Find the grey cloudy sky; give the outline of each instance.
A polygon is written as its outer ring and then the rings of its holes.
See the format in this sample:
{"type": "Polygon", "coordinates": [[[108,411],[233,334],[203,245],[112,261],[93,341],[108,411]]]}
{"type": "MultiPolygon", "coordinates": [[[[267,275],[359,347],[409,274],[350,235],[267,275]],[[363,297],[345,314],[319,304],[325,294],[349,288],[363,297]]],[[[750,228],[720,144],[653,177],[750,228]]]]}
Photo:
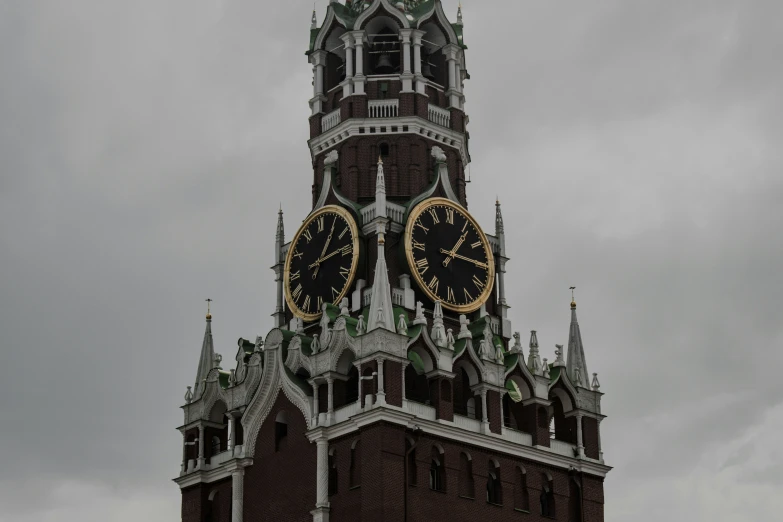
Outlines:
{"type": "MultiPolygon", "coordinates": [[[[179,489],[169,480],[179,472],[182,395],[194,378],[203,330],[204,298],[213,297],[217,351],[232,353],[237,338],[267,333],[273,306],[273,244],[277,207],[282,202],[290,234],[309,209],[312,174],[306,145],[312,72],[305,59],[311,3],[291,0],[0,0],[0,505],[0,521],[171,521],[179,518],[179,489]]],[[[778,0],[538,0],[481,2],[464,0],[470,79],[466,90],[473,160],[468,193],[471,211],[491,230],[496,193],[502,199],[511,259],[507,278],[515,330],[536,329],[547,354],[568,338],[568,286],[578,285],[579,316],[590,369],[600,373],[608,417],[602,432],[606,461],[615,467],[605,483],[608,522],[774,520],[783,510],[783,450],[778,440],[783,426],[783,329],[780,318],[783,206],[782,3],[778,0]]],[[[445,9],[454,16],[457,0],[447,0],[445,9]]],[[[327,4],[318,0],[319,21],[327,4]]]]}

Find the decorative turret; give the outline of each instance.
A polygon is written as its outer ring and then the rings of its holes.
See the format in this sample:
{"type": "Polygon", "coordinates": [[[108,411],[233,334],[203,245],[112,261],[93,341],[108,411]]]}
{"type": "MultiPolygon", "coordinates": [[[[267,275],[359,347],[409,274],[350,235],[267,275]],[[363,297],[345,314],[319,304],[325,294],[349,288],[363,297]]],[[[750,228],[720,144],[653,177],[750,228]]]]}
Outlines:
{"type": "Polygon", "coordinates": [[[463,24],[463,21],[462,6],[460,1],[458,8],[457,15],[457,20],[456,24],[460,26],[464,25],[463,24]]]}
{"type": "Polygon", "coordinates": [[[537,339],[537,332],[533,329],[530,336],[528,366],[529,370],[535,375],[540,375],[541,373],[542,365],[539,353],[539,347],[537,339]]]}
{"type": "Polygon", "coordinates": [[[387,218],[386,199],[386,195],[385,178],[382,158],[379,156],[378,160],[376,182],[375,198],[376,210],[376,216],[382,218],[387,218]]]}
{"type": "Polygon", "coordinates": [[[573,291],[575,287],[572,286],[571,319],[568,344],[567,371],[569,377],[575,386],[589,388],[589,374],[587,368],[579,324],[578,323],[576,313],[576,303],[573,297],[573,291]]]}
{"type": "Polygon", "coordinates": [[[312,13],[311,26],[311,30],[314,30],[318,28],[317,23],[317,16],[315,8],[312,13]]]}
{"type": "Polygon", "coordinates": [[[208,307],[208,311],[206,317],[206,326],[198,366],[194,390],[195,390],[191,397],[196,399],[200,398],[204,388],[203,382],[209,372],[213,367],[215,356],[211,326],[212,318],[210,310],[211,299],[207,299],[208,307]]]}
{"type": "Polygon", "coordinates": [[[275,266],[272,267],[275,272],[277,287],[277,294],[276,307],[273,316],[275,319],[275,326],[280,327],[284,325],[285,321],[283,285],[285,257],[283,253],[283,249],[285,240],[283,214],[281,206],[278,213],[278,218],[275,243],[275,266]]]}
{"type": "MultiPolygon", "coordinates": [[[[393,332],[396,330],[391,293],[391,288],[388,276],[388,270],[385,258],[385,232],[386,222],[383,220],[378,222],[377,238],[378,246],[377,260],[375,270],[370,306],[367,333],[381,327],[393,332]]],[[[379,164],[379,183],[382,183],[382,165],[379,164]]],[[[376,198],[378,194],[376,191],[376,198]]]]}

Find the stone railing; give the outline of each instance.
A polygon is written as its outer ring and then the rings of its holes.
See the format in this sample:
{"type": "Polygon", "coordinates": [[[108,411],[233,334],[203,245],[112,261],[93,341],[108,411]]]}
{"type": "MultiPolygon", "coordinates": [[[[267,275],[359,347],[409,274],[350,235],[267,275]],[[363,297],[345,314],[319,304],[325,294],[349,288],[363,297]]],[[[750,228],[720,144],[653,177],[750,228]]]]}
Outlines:
{"type": "Polygon", "coordinates": [[[532,446],[532,436],[531,434],[519,431],[505,427],[502,427],[502,436],[506,439],[512,442],[522,445],[528,446],[532,446]]]}
{"type": "MultiPolygon", "coordinates": [[[[405,211],[405,207],[395,203],[387,202],[386,205],[386,215],[391,221],[402,224],[403,222],[405,211]]],[[[376,218],[377,214],[376,203],[371,203],[360,209],[361,225],[366,225],[376,218]]]]}
{"type": "Polygon", "coordinates": [[[322,118],[322,122],[321,124],[323,133],[335,127],[341,122],[340,111],[341,110],[337,109],[327,114],[322,118]]]}
{"type": "Polygon", "coordinates": [[[569,457],[575,458],[576,446],[567,442],[562,441],[555,439],[550,439],[550,451],[554,453],[569,457]]]}
{"type": "Polygon", "coordinates": [[[369,118],[393,118],[399,116],[399,99],[388,99],[386,100],[372,100],[368,102],[368,110],[369,118]]]}
{"type": "Polygon", "coordinates": [[[421,418],[428,420],[436,420],[436,411],[434,407],[426,405],[413,401],[403,399],[403,408],[409,412],[421,418]]]}
{"type": "Polygon", "coordinates": [[[357,400],[334,411],[334,424],[339,423],[349,419],[351,417],[357,413],[361,411],[360,402],[357,400]]]}
{"type": "Polygon", "coordinates": [[[405,295],[403,290],[398,288],[392,288],[392,301],[393,305],[403,307],[405,306],[405,295]]]}
{"type": "Polygon", "coordinates": [[[445,127],[450,128],[450,119],[451,115],[449,110],[441,108],[431,104],[429,104],[428,111],[428,117],[430,121],[438,125],[445,127]]]}
{"type": "Polygon", "coordinates": [[[453,421],[456,426],[466,430],[478,433],[481,428],[481,422],[480,420],[467,417],[460,415],[455,414],[453,417],[453,421]]]}

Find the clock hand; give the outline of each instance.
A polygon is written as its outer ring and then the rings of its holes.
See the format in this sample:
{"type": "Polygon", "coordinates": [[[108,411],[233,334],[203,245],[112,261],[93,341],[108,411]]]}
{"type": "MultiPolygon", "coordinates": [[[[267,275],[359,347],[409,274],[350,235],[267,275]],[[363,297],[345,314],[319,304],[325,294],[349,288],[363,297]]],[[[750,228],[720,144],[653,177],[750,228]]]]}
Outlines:
{"type": "Polygon", "coordinates": [[[455,256],[456,252],[465,240],[468,234],[467,230],[461,236],[457,243],[451,251],[445,251],[445,248],[440,251],[449,255],[444,261],[442,266],[447,267],[449,263],[455,256]]]}
{"type": "Polygon", "coordinates": [[[470,262],[474,264],[478,267],[487,269],[489,268],[488,264],[457,254],[453,252],[448,251],[444,249],[440,249],[441,253],[447,254],[452,257],[464,260],[465,261],[470,262]]]}
{"type": "Polygon", "coordinates": [[[319,265],[324,261],[331,258],[332,257],[343,251],[345,247],[336,250],[325,256],[321,258],[309,266],[308,268],[311,269],[319,265]]]}
{"type": "MultiPolygon", "coordinates": [[[[336,217],[335,217],[328,237],[326,241],[323,249],[321,254],[322,259],[323,257],[329,245],[332,238],[336,222],[336,217]]],[[[320,262],[323,260],[321,259],[315,262],[316,267],[315,271],[312,276],[312,279],[315,279],[317,275],[320,268],[320,262]]]]}

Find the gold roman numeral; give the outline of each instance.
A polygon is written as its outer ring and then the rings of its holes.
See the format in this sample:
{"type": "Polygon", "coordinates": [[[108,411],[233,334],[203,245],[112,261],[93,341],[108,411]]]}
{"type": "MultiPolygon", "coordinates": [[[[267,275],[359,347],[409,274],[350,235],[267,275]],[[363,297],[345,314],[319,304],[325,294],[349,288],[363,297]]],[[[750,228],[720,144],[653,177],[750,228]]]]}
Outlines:
{"type": "Polygon", "coordinates": [[[473,275],[473,281],[479,291],[483,291],[485,287],[485,283],[480,280],[475,276],[477,275],[473,275]]]}
{"type": "Polygon", "coordinates": [[[303,236],[307,239],[308,244],[312,239],[312,235],[308,228],[303,232],[303,236]]]}
{"type": "Polygon", "coordinates": [[[339,272],[342,277],[347,281],[350,275],[350,269],[348,268],[341,267],[339,272]]]}
{"type": "Polygon", "coordinates": [[[451,302],[455,302],[455,298],[454,293],[451,287],[447,287],[447,301],[451,302]]]}
{"type": "Polygon", "coordinates": [[[425,244],[417,241],[414,238],[413,240],[413,248],[416,249],[423,251],[425,250],[425,244]]]}
{"type": "Polygon", "coordinates": [[[439,219],[437,215],[436,209],[432,208],[428,210],[431,215],[433,220],[433,224],[438,224],[440,223],[439,219]]]}
{"type": "Polygon", "coordinates": [[[462,232],[466,232],[465,231],[469,223],[466,219],[465,223],[462,228],[462,232]]]}
{"type": "Polygon", "coordinates": [[[428,265],[428,261],[425,257],[421,259],[416,261],[415,263],[417,267],[417,269],[420,275],[422,275],[427,271],[429,267],[428,265]]]}
{"type": "Polygon", "coordinates": [[[430,290],[437,294],[439,285],[439,281],[437,276],[433,276],[433,277],[429,284],[427,285],[430,290]]]}
{"type": "Polygon", "coordinates": [[[474,249],[480,247],[482,244],[483,243],[479,240],[471,245],[472,246],[470,247],[474,249]]]}
{"type": "Polygon", "coordinates": [[[345,234],[349,231],[349,228],[347,226],[341,233],[338,237],[340,239],[342,239],[345,234]]]}
{"type": "Polygon", "coordinates": [[[473,297],[470,295],[466,288],[463,288],[464,293],[466,302],[469,303],[473,301],[473,297]]]}
{"type": "Polygon", "coordinates": [[[300,283],[294,290],[292,293],[292,296],[295,302],[298,300],[302,293],[302,286],[300,283]]]}
{"type": "Polygon", "coordinates": [[[305,312],[309,312],[310,307],[311,299],[310,295],[307,295],[303,303],[302,308],[305,312]]]}
{"type": "Polygon", "coordinates": [[[319,233],[323,231],[325,227],[325,216],[321,216],[317,219],[317,223],[318,233],[319,233]]]}
{"type": "Polygon", "coordinates": [[[351,244],[347,245],[341,249],[342,255],[343,256],[351,255],[353,252],[353,246],[354,245],[351,244]]]}
{"type": "Polygon", "coordinates": [[[340,295],[341,292],[333,287],[331,287],[331,289],[333,296],[333,302],[337,302],[336,301],[340,295]]]}
{"type": "Polygon", "coordinates": [[[446,209],[446,219],[447,223],[453,225],[454,223],[454,210],[452,209],[446,209]]]}
{"type": "Polygon", "coordinates": [[[415,226],[418,227],[419,227],[424,230],[424,233],[427,234],[429,230],[428,228],[423,226],[421,223],[420,219],[416,221],[415,226]]]}
{"type": "Polygon", "coordinates": [[[322,310],[323,304],[323,300],[321,296],[320,295],[317,299],[317,310],[322,310]]]}
{"type": "Polygon", "coordinates": [[[298,272],[292,273],[290,275],[290,281],[294,281],[300,278],[300,271],[296,271],[298,272]]]}
{"type": "Polygon", "coordinates": [[[296,249],[294,249],[292,256],[297,258],[300,259],[302,258],[303,254],[296,251],[296,249]]]}

